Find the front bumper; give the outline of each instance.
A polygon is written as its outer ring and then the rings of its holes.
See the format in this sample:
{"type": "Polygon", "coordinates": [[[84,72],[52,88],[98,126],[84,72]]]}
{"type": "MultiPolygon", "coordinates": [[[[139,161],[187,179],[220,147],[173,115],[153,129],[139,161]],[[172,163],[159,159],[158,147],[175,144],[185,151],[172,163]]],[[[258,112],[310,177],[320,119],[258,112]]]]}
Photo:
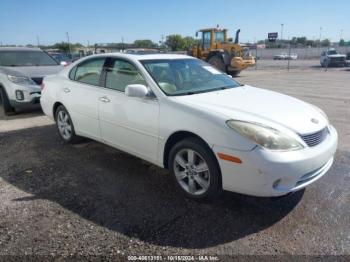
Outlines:
{"type": "Polygon", "coordinates": [[[9,98],[10,98],[10,104],[14,107],[23,108],[34,104],[38,104],[40,103],[41,91],[40,86],[32,85],[34,86],[27,86],[13,85],[11,89],[12,92],[9,98]],[[22,94],[21,99],[16,95],[16,92],[21,92],[22,94]]]}
{"type": "Polygon", "coordinates": [[[257,146],[251,151],[241,151],[219,146],[213,146],[214,154],[222,153],[234,156],[241,159],[242,163],[235,163],[217,158],[221,169],[223,189],[226,190],[249,195],[267,197],[280,196],[302,189],[320,178],[330,169],[337,146],[338,136],[336,130],[330,126],[330,132],[326,139],[318,145],[313,147],[308,147],[301,150],[283,152],[269,151],[257,146]]]}
{"type": "Polygon", "coordinates": [[[328,63],[328,66],[343,66],[347,63],[345,62],[347,61],[338,59],[333,59],[331,58],[328,63]]]}

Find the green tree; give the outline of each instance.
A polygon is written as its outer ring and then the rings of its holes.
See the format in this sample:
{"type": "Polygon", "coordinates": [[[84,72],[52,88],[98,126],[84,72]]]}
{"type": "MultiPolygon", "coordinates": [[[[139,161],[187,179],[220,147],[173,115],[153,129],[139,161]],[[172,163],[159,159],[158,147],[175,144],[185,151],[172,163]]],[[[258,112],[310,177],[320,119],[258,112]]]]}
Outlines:
{"type": "Polygon", "coordinates": [[[69,53],[70,49],[69,51],[69,44],[66,42],[60,42],[62,43],[57,43],[53,45],[53,46],[54,49],[58,49],[63,52],[65,53],[69,53]]]}
{"type": "Polygon", "coordinates": [[[325,39],[321,41],[321,46],[324,47],[329,47],[331,43],[329,39],[325,39]]]}
{"type": "Polygon", "coordinates": [[[198,43],[198,40],[197,40],[192,37],[187,36],[182,39],[182,45],[181,49],[184,50],[188,50],[198,43]]]}
{"type": "Polygon", "coordinates": [[[179,51],[183,48],[184,44],[184,41],[181,35],[177,34],[173,34],[175,35],[171,35],[167,36],[165,44],[173,51],[179,51]]]}
{"type": "Polygon", "coordinates": [[[345,42],[344,39],[340,39],[339,44],[339,46],[345,46],[345,42]]]}
{"type": "Polygon", "coordinates": [[[69,49],[69,44],[66,42],[60,42],[62,43],[57,43],[50,47],[51,48],[55,49],[59,49],[61,52],[65,53],[74,52],[75,50],[80,48],[84,46],[80,43],[71,43],[69,49]]]}
{"type": "Polygon", "coordinates": [[[134,47],[137,48],[153,48],[157,47],[157,44],[151,41],[152,40],[145,39],[143,40],[135,40],[133,44],[134,47]]]}

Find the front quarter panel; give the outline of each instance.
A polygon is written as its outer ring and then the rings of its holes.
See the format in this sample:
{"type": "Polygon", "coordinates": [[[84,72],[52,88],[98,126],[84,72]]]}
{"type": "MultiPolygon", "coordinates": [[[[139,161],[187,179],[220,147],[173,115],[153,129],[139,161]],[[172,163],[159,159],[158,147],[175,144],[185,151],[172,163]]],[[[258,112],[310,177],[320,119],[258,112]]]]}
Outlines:
{"type": "Polygon", "coordinates": [[[164,147],[169,137],[173,134],[179,131],[185,131],[193,133],[203,139],[211,148],[215,145],[219,145],[223,147],[232,148],[237,150],[248,151],[252,150],[255,146],[255,144],[243,138],[238,134],[229,128],[226,124],[226,117],[215,112],[206,111],[204,108],[197,108],[178,101],[170,97],[162,98],[160,105],[160,128],[159,132],[160,136],[159,151],[159,157],[160,163],[163,159],[164,147]]]}

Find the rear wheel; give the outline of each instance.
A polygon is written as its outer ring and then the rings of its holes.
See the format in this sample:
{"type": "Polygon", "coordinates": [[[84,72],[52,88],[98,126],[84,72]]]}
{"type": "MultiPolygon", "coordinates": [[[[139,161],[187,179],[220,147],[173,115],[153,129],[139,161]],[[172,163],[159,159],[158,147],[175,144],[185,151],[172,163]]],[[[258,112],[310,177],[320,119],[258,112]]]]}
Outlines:
{"type": "Polygon", "coordinates": [[[207,201],[215,199],[222,192],[221,179],[221,173],[218,164],[214,155],[208,146],[198,138],[188,138],[177,143],[170,151],[168,166],[173,177],[181,191],[189,198],[202,201],[207,201]]]}
{"type": "Polygon", "coordinates": [[[218,69],[219,70],[226,73],[227,69],[226,70],[226,66],[222,58],[216,55],[212,57],[208,60],[208,63],[212,65],[218,69]]]}
{"type": "Polygon", "coordinates": [[[5,89],[0,87],[0,99],[6,115],[11,115],[15,114],[15,110],[11,105],[10,103],[6,92],[5,89]]]}
{"type": "Polygon", "coordinates": [[[73,123],[69,114],[65,107],[63,105],[59,105],[55,113],[56,125],[57,125],[58,131],[62,139],[67,143],[74,143],[78,141],[79,139],[77,135],[76,137],[75,130],[73,124],[73,123]]]}

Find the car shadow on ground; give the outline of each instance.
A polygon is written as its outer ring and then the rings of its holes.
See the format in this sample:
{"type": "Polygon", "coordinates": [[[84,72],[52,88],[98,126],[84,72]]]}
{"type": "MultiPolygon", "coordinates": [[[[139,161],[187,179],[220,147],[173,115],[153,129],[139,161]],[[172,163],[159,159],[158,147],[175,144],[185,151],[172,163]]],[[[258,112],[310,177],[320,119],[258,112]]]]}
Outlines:
{"type": "Polygon", "coordinates": [[[219,200],[209,204],[198,203],[184,198],[176,188],[168,172],[132,156],[96,142],[89,141],[75,145],[66,145],[62,143],[57,134],[54,126],[48,126],[28,129],[14,132],[0,133],[0,147],[5,150],[0,150],[0,159],[4,159],[0,168],[0,175],[5,181],[26,192],[32,196],[15,199],[12,201],[34,201],[38,199],[48,200],[57,203],[62,207],[94,223],[127,236],[155,245],[188,248],[206,248],[233,241],[268,228],[278,222],[292,211],[300,201],[305,191],[301,191],[285,197],[276,199],[251,197],[225,192],[219,200]],[[8,151],[18,152],[14,158],[7,158],[8,151]]]}
{"type": "Polygon", "coordinates": [[[18,110],[15,114],[7,115],[5,114],[4,109],[1,103],[1,99],[0,102],[0,120],[8,120],[21,119],[33,117],[43,115],[43,112],[40,105],[33,105],[28,108],[29,109],[23,110],[18,110]]]}

